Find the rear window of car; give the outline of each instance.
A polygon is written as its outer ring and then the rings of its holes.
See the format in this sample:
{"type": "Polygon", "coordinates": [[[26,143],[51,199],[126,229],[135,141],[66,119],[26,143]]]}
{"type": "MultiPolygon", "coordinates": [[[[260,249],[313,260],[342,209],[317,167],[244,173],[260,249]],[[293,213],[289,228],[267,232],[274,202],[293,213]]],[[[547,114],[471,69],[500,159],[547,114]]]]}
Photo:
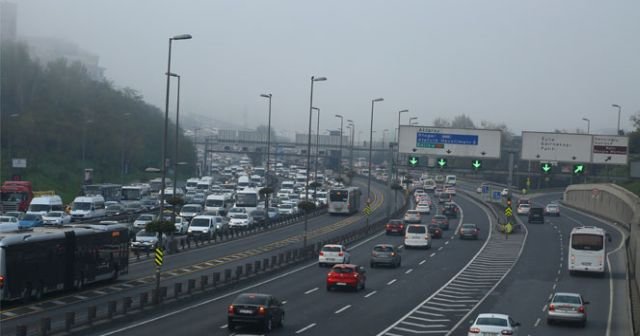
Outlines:
{"type": "Polygon", "coordinates": [[[341,252],[341,248],[336,246],[326,246],[322,248],[323,253],[324,252],[341,252]]]}
{"type": "Polygon", "coordinates": [[[419,213],[415,210],[410,210],[406,212],[408,213],[406,214],[411,215],[416,215],[419,213]]]}
{"type": "Polygon", "coordinates": [[[392,220],[388,223],[398,225],[400,224],[403,224],[403,221],[401,220],[392,220]]]}
{"type": "Polygon", "coordinates": [[[437,229],[440,227],[436,224],[429,224],[428,227],[430,229],[437,229]]]}
{"type": "Polygon", "coordinates": [[[344,274],[352,273],[355,271],[351,268],[347,267],[335,267],[331,270],[335,273],[339,273],[344,274]]]}
{"type": "Polygon", "coordinates": [[[581,304],[580,298],[576,296],[570,295],[558,295],[554,296],[553,301],[555,303],[564,303],[577,304],[581,304]]]}
{"type": "Polygon", "coordinates": [[[393,248],[389,246],[375,246],[374,249],[374,251],[379,252],[393,252],[393,248]]]}
{"type": "Polygon", "coordinates": [[[508,326],[507,320],[502,318],[486,317],[480,317],[476,322],[476,324],[480,325],[501,326],[505,327],[508,326]]]}
{"type": "Polygon", "coordinates": [[[437,215],[432,218],[437,221],[442,221],[446,220],[446,217],[441,215],[437,215]]]}
{"type": "Polygon", "coordinates": [[[259,295],[241,295],[235,299],[233,303],[234,304],[249,304],[262,305],[266,305],[268,301],[268,297],[267,296],[259,295]]]}
{"type": "Polygon", "coordinates": [[[426,233],[426,228],[423,226],[409,226],[407,230],[408,233],[426,233]]]}
{"type": "Polygon", "coordinates": [[[474,224],[464,224],[463,223],[462,228],[468,229],[472,229],[476,228],[476,225],[474,224]]]}

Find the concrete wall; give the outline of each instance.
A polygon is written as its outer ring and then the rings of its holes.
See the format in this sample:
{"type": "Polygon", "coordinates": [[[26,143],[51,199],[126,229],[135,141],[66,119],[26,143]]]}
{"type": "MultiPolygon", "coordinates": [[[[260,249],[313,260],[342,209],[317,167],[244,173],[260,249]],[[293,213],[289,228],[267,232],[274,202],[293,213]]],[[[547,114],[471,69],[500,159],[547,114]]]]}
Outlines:
{"type": "Polygon", "coordinates": [[[631,297],[634,331],[634,335],[640,335],[640,304],[640,278],[636,277],[636,270],[640,269],[640,198],[627,190],[614,184],[584,184],[568,186],[564,193],[564,200],[566,204],[592,214],[603,217],[617,223],[626,230],[629,236],[626,245],[629,276],[629,288],[631,297]]]}

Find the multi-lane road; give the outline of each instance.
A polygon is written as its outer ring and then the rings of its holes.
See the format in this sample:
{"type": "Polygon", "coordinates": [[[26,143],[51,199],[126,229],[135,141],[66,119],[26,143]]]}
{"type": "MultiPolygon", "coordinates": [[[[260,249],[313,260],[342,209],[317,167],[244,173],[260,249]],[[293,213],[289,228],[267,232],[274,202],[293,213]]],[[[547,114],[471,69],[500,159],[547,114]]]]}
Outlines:
{"type": "MultiPolygon", "coordinates": [[[[366,290],[356,291],[325,291],[325,280],[328,269],[311,262],[239,287],[224,290],[141,317],[132,322],[111,322],[92,332],[93,335],[143,335],[176,332],[187,335],[261,334],[260,330],[243,328],[233,332],[227,330],[226,309],[239,292],[263,292],[275,295],[285,302],[286,317],[284,327],[273,331],[274,335],[465,335],[473,318],[481,312],[507,313],[520,323],[519,335],[627,335],[631,330],[625,279],[626,268],[620,247],[625,235],[615,227],[594,217],[563,207],[561,217],[547,217],[545,224],[524,224],[525,229],[507,238],[490,229],[496,223],[489,210],[476,199],[460,193],[455,199],[462,210],[460,218],[451,221],[451,230],[445,232],[443,239],[435,239],[430,250],[403,250],[401,268],[368,268],[372,247],[379,243],[403,244],[402,236],[387,236],[382,232],[349,247],[352,263],[364,265],[367,270],[366,290]],[[577,225],[591,225],[603,227],[611,234],[612,240],[607,246],[609,266],[607,277],[571,276],[567,270],[567,251],[569,232],[577,225]],[[589,320],[585,329],[568,325],[547,325],[545,317],[549,296],[555,291],[581,292],[590,303],[587,308],[589,320]],[[458,240],[454,230],[461,222],[472,222],[480,225],[481,239],[477,241],[458,240]]],[[[167,258],[167,270],[188,269],[186,276],[209,272],[215,267],[235,266],[262,254],[269,245],[275,251],[301,242],[301,223],[243,238],[186,252],[167,258]],[[205,269],[194,269],[192,265],[206,265],[213,261],[223,261],[205,269]]],[[[23,315],[34,319],[55,309],[52,302],[65,303],[68,297],[87,297],[94,303],[147,290],[150,285],[145,283],[131,287],[121,286],[150,276],[150,262],[132,264],[129,276],[116,285],[94,291],[89,291],[50,300],[40,306],[40,311],[23,315]],[[121,290],[111,292],[114,287],[121,290]]],[[[348,217],[320,216],[309,221],[310,242],[318,241],[324,237],[364,225],[364,217],[360,214],[348,217]]],[[[373,221],[384,216],[388,205],[392,203],[392,193],[376,183],[374,191],[376,197],[373,221]]],[[[531,196],[534,203],[544,204],[560,198],[560,193],[531,196]]],[[[16,322],[7,317],[1,330],[13,332],[16,322]]],[[[86,300],[80,300],[63,308],[84,308],[86,300]]],[[[183,279],[183,273],[179,275],[162,279],[168,283],[183,279]]],[[[429,222],[435,212],[423,217],[423,223],[429,222]]]]}

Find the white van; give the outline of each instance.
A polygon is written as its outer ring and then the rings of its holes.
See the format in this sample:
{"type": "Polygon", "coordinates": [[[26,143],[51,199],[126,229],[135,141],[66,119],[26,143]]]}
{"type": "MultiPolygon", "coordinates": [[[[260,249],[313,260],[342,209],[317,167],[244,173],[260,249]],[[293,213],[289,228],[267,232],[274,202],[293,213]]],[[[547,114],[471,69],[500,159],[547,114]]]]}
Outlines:
{"type": "Polygon", "coordinates": [[[211,212],[223,210],[225,211],[232,207],[235,201],[233,199],[230,194],[226,193],[222,194],[212,194],[208,196],[205,201],[205,212],[211,212]]]}
{"type": "Polygon", "coordinates": [[[454,186],[456,185],[456,175],[447,175],[445,179],[445,184],[446,184],[454,186]]]}
{"type": "Polygon", "coordinates": [[[237,183],[237,190],[243,190],[244,188],[248,188],[250,184],[250,180],[248,176],[244,175],[243,175],[239,177],[237,183]]]}
{"type": "Polygon", "coordinates": [[[61,197],[57,195],[47,195],[33,198],[27,210],[27,214],[46,215],[50,211],[64,211],[64,206],[61,197]]]}
{"type": "Polygon", "coordinates": [[[99,195],[92,196],[80,196],[75,198],[72,205],[71,214],[73,220],[78,220],[94,218],[100,217],[104,217],[106,214],[105,202],[103,196],[99,195]]]}
{"type": "Polygon", "coordinates": [[[186,183],[186,185],[185,187],[187,191],[195,191],[197,188],[197,186],[200,181],[200,179],[198,178],[189,178],[186,183]]]}

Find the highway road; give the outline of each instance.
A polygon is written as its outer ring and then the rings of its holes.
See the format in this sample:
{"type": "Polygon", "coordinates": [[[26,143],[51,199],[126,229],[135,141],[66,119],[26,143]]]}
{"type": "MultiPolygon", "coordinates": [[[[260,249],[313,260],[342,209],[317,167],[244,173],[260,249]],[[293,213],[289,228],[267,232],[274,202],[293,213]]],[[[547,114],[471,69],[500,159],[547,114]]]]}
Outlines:
{"type": "MultiPolygon", "coordinates": [[[[452,335],[466,335],[470,324],[477,314],[486,312],[507,313],[520,323],[519,335],[539,335],[543,336],[564,335],[586,336],[591,335],[631,335],[630,319],[624,302],[628,302],[625,286],[626,265],[622,262],[619,254],[625,252],[620,247],[624,239],[622,233],[615,227],[601,220],[563,206],[560,217],[546,217],[545,224],[525,224],[528,230],[528,239],[519,262],[505,279],[496,289],[452,335]],[[603,227],[612,237],[612,242],[607,245],[610,263],[607,276],[603,278],[589,275],[570,276],[567,269],[567,254],[569,235],[572,228],[582,225],[603,227]],[[587,306],[588,322],[585,328],[567,324],[546,325],[546,312],[550,295],[555,291],[579,292],[591,303],[587,306]],[[614,306],[610,305],[613,298],[614,306]]],[[[543,205],[561,199],[562,193],[552,193],[532,197],[534,204],[543,205]]]]}
{"type": "MultiPolygon", "coordinates": [[[[213,271],[231,268],[258,260],[293,247],[302,247],[303,222],[292,225],[221,243],[185,251],[178,254],[166,256],[163,271],[162,283],[170,288],[178,281],[184,282],[188,278],[198,278],[204,274],[210,275],[213,271]]],[[[108,301],[126,296],[137,297],[154,286],[155,280],[153,275],[155,268],[151,259],[139,262],[133,262],[130,266],[129,274],[121,278],[118,282],[89,288],[85,291],[56,296],[40,302],[2,310],[2,335],[15,332],[16,325],[32,323],[41,317],[54,314],[60,316],[66,311],[85,311],[90,304],[104,304],[108,301]]],[[[324,215],[308,220],[309,244],[342,234],[366,224],[362,212],[349,217],[324,215]]],[[[386,214],[388,206],[393,206],[393,193],[382,184],[372,183],[372,191],[375,197],[373,204],[374,211],[371,216],[371,222],[383,218],[386,214]]],[[[366,179],[357,179],[356,184],[365,185],[366,179]]],[[[399,200],[398,205],[403,203],[399,200]]]]}
{"type": "MultiPolygon", "coordinates": [[[[366,289],[359,292],[336,291],[326,292],[325,280],[328,269],[318,267],[317,263],[310,263],[285,274],[270,278],[258,285],[204,299],[198,303],[131,323],[113,327],[107,332],[100,332],[93,335],[141,335],[162,333],[172,329],[189,335],[261,334],[261,331],[245,328],[231,334],[226,327],[226,309],[238,292],[262,292],[274,294],[285,301],[286,318],[284,328],[274,330],[273,335],[374,335],[391,325],[443,286],[463,268],[485,243],[490,222],[486,212],[476,203],[458,196],[456,200],[464,211],[461,220],[476,222],[483,233],[483,239],[476,241],[461,241],[452,235],[460,220],[451,220],[452,230],[446,231],[443,239],[435,240],[432,248],[428,250],[406,250],[402,252],[403,264],[399,269],[385,268],[370,269],[368,265],[370,252],[374,244],[383,243],[402,244],[402,236],[387,236],[382,232],[350,248],[352,262],[366,267],[367,273],[366,289]]],[[[426,216],[423,221],[430,221],[431,216],[426,216]]]]}

